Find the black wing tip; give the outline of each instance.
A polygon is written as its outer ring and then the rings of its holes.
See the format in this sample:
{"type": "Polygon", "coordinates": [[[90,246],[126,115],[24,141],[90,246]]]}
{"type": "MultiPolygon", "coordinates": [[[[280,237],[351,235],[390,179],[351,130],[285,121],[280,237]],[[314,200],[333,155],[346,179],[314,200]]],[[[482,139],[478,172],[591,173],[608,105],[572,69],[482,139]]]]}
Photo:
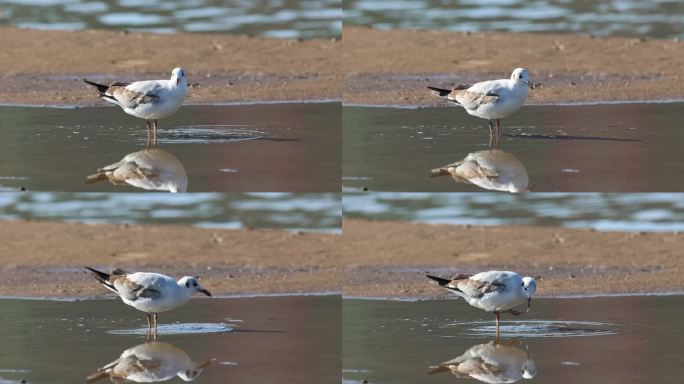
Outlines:
{"type": "Polygon", "coordinates": [[[432,92],[432,93],[440,97],[444,97],[448,96],[451,92],[451,90],[439,88],[437,87],[428,86],[427,88],[434,92],[432,92]]]}
{"type": "Polygon", "coordinates": [[[437,282],[440,286],[443,286],[448,284],[452,281],[451,280],[427,274],[426,277],[432,280],[437,282]]]}
{"type": "Polygon", "coordinates": [[[106,85],[90,81],[84,78],[85,79],[82,79],[85,83],[91,86],[95,87],[102,97],[105,93],[109,87],[110,86],[106,85]]]}
{"type": "Polygon", "coordinates": [[[109,274],[100,271],[90,267],[86,266],[83,267],[92,273],[91,274],[91,275],[101,282],[107,282],[110,276],[109,274]]]}

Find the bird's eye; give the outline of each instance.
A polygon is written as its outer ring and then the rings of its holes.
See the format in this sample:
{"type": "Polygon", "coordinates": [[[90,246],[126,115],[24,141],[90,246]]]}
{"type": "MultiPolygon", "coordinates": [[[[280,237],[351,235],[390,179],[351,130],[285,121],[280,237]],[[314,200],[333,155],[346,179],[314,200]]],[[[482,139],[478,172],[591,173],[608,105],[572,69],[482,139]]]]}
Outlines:
{"type": "Polygon", "coordinates": [[[197,287],[197,285],[198,285],[196,281],[193,281],[193,286],[197,287]]]}
{"type": "Polygon", "coordinates": [[[186,284],[186,288],[189,288],[189,283],[191,282],[187,281],[186,282],[185,286],[186,284]]]}
{"type": "Polygon", "coordinates": [[[522,282],[521,285],[521,287],[524,286],[524,282],[522,282]]]}
{"type": "Polygon", "coordinates": [[[526,287],[523,289],[526,291],[529,289],[526,287]]]}
{"type": "Polygon", "coordinates": [[[523,77],[523,76],[521,73],[519,76],[519,79],[522,79],[523,77]]]}

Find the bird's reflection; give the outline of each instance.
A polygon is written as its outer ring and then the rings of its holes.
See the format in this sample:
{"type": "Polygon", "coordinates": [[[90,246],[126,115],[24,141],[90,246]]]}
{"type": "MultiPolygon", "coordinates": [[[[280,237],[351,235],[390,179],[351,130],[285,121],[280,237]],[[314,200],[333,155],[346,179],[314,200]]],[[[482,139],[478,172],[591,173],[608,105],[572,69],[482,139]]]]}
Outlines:
{"type": "Polygon", "coordinates": [[[99,169],[96,173],[87,177],[85,183],[92,183],[108,179],[113,185],[127,185],[148,190],[168,191],[174,193],[187,191],[188,178],[185,169],[179,160],[172,154],[162,149],[155,147],[128,154],[118,162],[99,169]]]}
{"type": "Polygon", "coordinates": [[[430,177],[445,176],[451,175],[456,182],[476,185],[484,189],[514,193],[527,192],[528,188],[529,178],[526,170],[522,163],[513,155],[498,149],[489,149],[468,154],[465,159],[431,170],[430,177]]]}
{"type": "Polygon", "coordinates": [[[429,367],[427,374],[430,375],[449,371],[460,380],[470,378],[487,383],[513,383],[523,379],[533,379],[537,373],[535,363],[531,358],[527,345],[521,341],[504,341],[497,339],[487,343],[475,345],[457,357],[434,366],[429,367]]]}
{"type": "Polygon", "coordinates": [[[168,343],[156,341],[138,345],[124,351],[119,358],[101,368],[86,378],[86,383],[92,383],[107,377],[114,383],[134,382],[144,383],[167,381],[177,376],[185,382],[193,381],[211,364],[212,360],[201,363],[194,363],[186,352],[168,343]]]}

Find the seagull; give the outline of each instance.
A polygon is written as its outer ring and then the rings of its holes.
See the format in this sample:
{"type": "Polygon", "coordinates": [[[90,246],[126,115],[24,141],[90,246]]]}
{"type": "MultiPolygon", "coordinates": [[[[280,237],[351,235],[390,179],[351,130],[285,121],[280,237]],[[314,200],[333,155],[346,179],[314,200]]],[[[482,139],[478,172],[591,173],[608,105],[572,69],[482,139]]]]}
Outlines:
{"type": "Polygon", "coordinates": [[[185,276],[177,281],[172,277],[156,273],[139,272],[131,273],[117,268],[109,274],[85,266],[92,276],[106,288],[116,293],[124,303],[146,313],[148,329],[148,335],[151,328],[150,318],[153,314],[154,322],[154,334],[156,338],[158,313],[168,311],[183,305],[188,301],[193,293],[200,292],[211,297],[211,293],[200,284],[197,277],[185,276]]]}
{"type": "Polygon", "coordinates": [[[525,103],[528,93],[528,88],[532,88],[527,69],[517,68],[512,73],[510,79],[491,80],[469,85],[457,85],[452,90],[428,86],[432,93],[458,105],[462,106],[468,114],[488,120],[490,147],[492,141],[494,121],[496,121],[497,146],[500,133],[500,119],[507,117],[514,113],[525,103]]]}
{"type": "Polygon", "coordinates": [[[158,148],[152,148],[128,154],[118,162],[98,169],[96,173],[87,177],[85,182],[89,184],[108,179],[113,185],[128,185],[147,190],[155,190],[168,191],[172,193],[186,192],[188,183],[188,177],[182,163],[170,153],[158,148]]]}
{"type": "Polygon", "coordinates": [[[188,86],[184,70],[180,68],[174,68],[170,80],[159,80],[137,81],[132,83],[116,82],[105,85],[97,83],[84,79],[86,83],[96,88],[101,98],[122,107],[126,113],[146,120],[148,139],[148,146],[150,141],[150,127],[153,127],[154,145],[156,145],[156,138],[157,120],[170,116],[179,110],[186,96],[188,86]]]}
{"type": "Polygon", "coordinates": [[[530,307],[532,296],[536,289],[536,279],[532,277],[523,277],[517,273],[508,271],[488,271],[472,275],[459,274],[451,279],[446,279],[430,275],[426,276],[435,281],[442,287],[461,297],[471,305],[489,312],[493,312],[496,316],[496,332],[499,333],[500,312],[507,312],[517,316],[523,313],[512,308],[527,301],[527,311],[530,307]]]}
{"type": "Polygon", "coordinates": [[[122,352],[119,358],[101,368],[86,378],[86,383],[92,383],[104,378],[109,378],[112,382],[121,383],[130,381],[143,383],[167,381],[177,376],[186,382],[193,381],[202,373],[203,369],[209,366],[213,360],[198,364],[192,361],[186,352],[168,343],[155,341],[138,345],[122,352]]]}
{"type": "Polygon", "coordinates": [[[431,170],[430,177],[451,175],[455,181],[462,183],[470,183],[485,189],[515,193],[528,192],[529,177],[524,166],[517,158],[510,154],[497,149],[491,150],[484,150],[468,154],[468,156],[462,160],[436,168],[431,170]]]}
{"type": "Polygon", "coordinates": [[[429,375],[449,371],[458,378],[472,378],[482,382],[493,384],[498,383],[513,383],[523,379],[533,379],[537,373],[535,362],[530,357],[528,349],[518,348],[515,344],[525,345],[520,341],[503,342],[498,339],[486,343],[473,346],[460,356],[435,366],[430,367],[427,373],[429,375]]]}

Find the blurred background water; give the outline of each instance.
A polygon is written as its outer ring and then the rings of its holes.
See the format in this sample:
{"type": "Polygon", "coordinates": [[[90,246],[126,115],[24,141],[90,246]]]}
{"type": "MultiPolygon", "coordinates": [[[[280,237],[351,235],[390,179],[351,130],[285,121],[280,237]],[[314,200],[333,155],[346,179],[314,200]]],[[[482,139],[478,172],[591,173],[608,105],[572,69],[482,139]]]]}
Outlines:
{"type": "Polygon", "coordinates": [[[341,0],[171,0],[12,0],[0,0],[0,24],[23,28],[72,30],[79,29],[99,29],[122,30],[162,33],[189,32],[234,33],[264,37],[285,38],[325,38],[341,36],[342,19],[341,0]]]}
{"type": "Polygon", "coordinates": [[[161,193],[0,193],[0,220],[55,220],[87,223],[132,224],[157,224],[190,225],[201,227],[233,229],[244,228],[270,228],[337,233],[341,232],[340,194],[332,193],[317,194],[267,193],[198,193],[173,195],[161,193]]]}
{"type": "Polygon", "coordinates": [[[454,1],[433,0],[346,0],[344,4],[344,25],[357,25],[370,26],[380,29],[430,29],[469,32],[484,31],[580,33],[589,33],[599,36],[644,36],[662,38],[684,38],[684,3],[680,0],[608,0],[598,1],[564,0],[461,0],[454,1]]]}
{"type": "Polygon", "coordinates": [[[534,225],[590,228],[606,231],[684,231],[684,193],[635,193],[613,194],[591,193],[541,193],[514,195],[490,193],[389,193],[347,194],[343,195],[343,209],[346,217],[376,220],[388,220],[411,221],[438,224],[479,225],[534,225]]]}

